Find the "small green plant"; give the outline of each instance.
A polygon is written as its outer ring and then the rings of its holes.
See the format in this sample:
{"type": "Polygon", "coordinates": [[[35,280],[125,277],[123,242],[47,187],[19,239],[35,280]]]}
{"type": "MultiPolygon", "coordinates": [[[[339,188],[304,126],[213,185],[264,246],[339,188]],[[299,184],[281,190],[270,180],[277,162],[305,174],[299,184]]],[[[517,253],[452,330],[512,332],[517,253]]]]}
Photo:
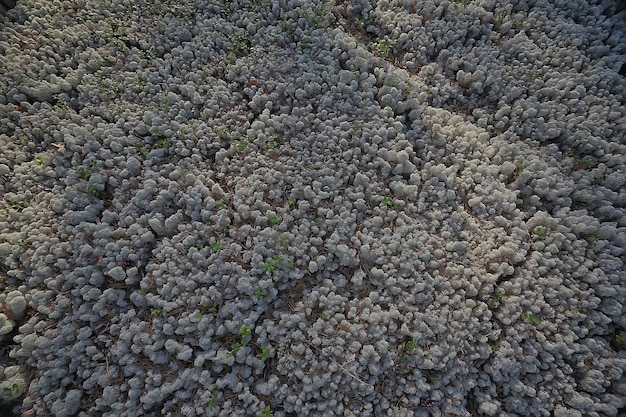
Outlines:
{"type": "Polygon", "coordinates": [[[415,341],[413,340],[409,340],[411,341],[407,341],[404,345],[404,352],[407,354],[411,354],[416,349],[417,345],[415,341]]]}
{"type": "Polygon", "coordinates": [[[265,152],[266,155],[269,155],[271,151],[277,147],[278,145],[275,139],[273,138],[268,141],[265,152]]]}
{"type": "Polygon", "coordinates": [[[232,60],[245,55],[249,52],[251,46],[251,42],[247,35],[243,33],[237,33],[229,36],[230,44],[228,48],[229,54],[229,58],[232,60]]]}
{"type": "Polygon", "coordinates": [[[88,180],[89,179],[91,175],[91,171],[87,170],[86,168],[74,165],[72,169],[80,178],[84,180],[88,180]]]}
{"type": "Polygon", "coordinates": [[[171,142],[167,139],[165,138],[161,138],[156,141],[155,146],[157,148],[161,148],[166,149],[170,147],[171,146],[171,142]]]}
{"type": "Polygon", "coordinates": [[[260,417],[272,417],[271,409],[269,405],[268,405],[262,409],[260,415],[260,417]]]}
{"type": "Polygon", "coordinates": [[[222,248],[222,243],[220,242],[216,242],[212,244],[211,247],[214,251],[220,251],[222,248]]]}
{"type": "Polygon", "coordinates": [[[263,297],[265,294],[264,290],[260,287],[257,287],[257,288],[254,293],[255,296],[259,298],[263,297]]]}
{"type": "Polygon", "coordinates": [[[293,267],[293,261],[285,258],[284,256],[280,255],[276,255],[268,262],[271,263],[274,267],[284,267],[289,269],[293,267]]]}
{"type": "Polygon", "coordinates": [[[261,353],[259,354],[259,358],[264,362],[266,362],[270,357],[270,347],[269,345],[265,345],[261,347],[261,353]]]}
{"type": "Polygon", "coordinates": [[[147,291],[145,288],[140,288],[136,290],[136,293],[140,295],[145,295],[147,291]]]}
{"type": "Polygon", "coordinates": [[[547,229],[545,227],[539,226],[537,227],[536,227],[534,231],[535,235],[541,238],[545,237],[547,233],[547,229]]]}
{"type": "Polygon", "coordinates": [[[489,304],[489,309],[493,310],[497,309],[500,305],[504,296],[506,294],[504,290],[500,289],[494,295],[491,300],[489,304]]]}
{"type": "Polygon", "coordinates": [[[626,333],[615,334],[615,342],[617,346],[621,349],[626,349],[626,333]]]}
{"type": "Polygon", "coordinates": [[[230,356],[235,356],[238,352],[241,347],[241,344],[237,342],[233,344],[230,351],[228,351],[227,355],[230,356]]]}
{"type": "Polygon", "coordinates": [[[275,225],[281,222],[281,217],[278,215],[273,215],[275,216],[271,216],[269,219],[270,224],[275,225]]]}
{"type": "Polygon", "coordinates": [[[263,264],[263,267],[266,272],[271,275],[274,271],[276,267],[275,263],[272,261],[268,261],[263,264]]]}
{"type": "Polygon", "coordinates": [[[226,139],[230,134],[230,127],[227,125],[223,125],[219,130],[218,132],[219,136],[223,139],[226,139]]]}
{"type": "Polygon", "coordinates": [[[135,142],[134,146],[137,151],[143,155],[145,155],[150,152],[149,151],[146,145],[143,140],[140,140],[135,142]]]}
{"type": "Polygon", "coordinates": [[[523,314],[522,315],[522,320],[527,323],[532,325],[535,326],[539,325],[541,323],[541,319],[533,314],[531,313],[525,313],[523,314]]]}
{"type": "Polygon", "coordinates": [[[59,95],[57,94],[53,96],[55,103],[54,105],[57,109],[62,110],[69,110],[69,107],[68,103],[59,95]]]}
{"type": "Polygon", "coordinates": [[[240,328],[239,333],[241,337],[241,344],[242,346],[246,346],[251,337],[252,333],[251,329],[248,326],[244,325],[240,328]]]}
{"type": "Polygon", "coordinates": [[[248,144],[248,139],[245,135],[241,134],[237,136],[237,138],[231,141],[230,144],[235,147],[240,151],[241,151],[245,150],[248,144]]]}
{"type": "Polygon", "coordinates": [[[494,344],[496,343],[489,345],[492,351],[495,352],[499,351],[500,347],[499,344],[494,344]]]}
{"type": "Polygon", "coordinates": [[[286,236],[282,235],[276,239],[276,245],[280,246],[284,246],[287,245],[288,241],[288,239],[286,236]]]}
{"type": "Polygon", "coordinates": [[[203,241],[200,241],[196,242],[195,246],[198,250],[202,250],[205,246],[205,243],[203,241]]]}
{"type": "Polygon", "coordinates": [[[219,208],[225,208],[226,206],[226,202],[222,199],[221,199],[216,202],[216,206],[219,208]]]}
{"type": "Polygon", "coordinates": [[[327,312],[323,312],[320,314],[320,318],[325,321],[329,319],[329,316],[327,312]]]}
{"type": "Polygon", "coordinates": [[[28,203],[26,199],[19,199],[21,200],[17,200],[10,203],[10,207],[15,210],[19,210],[27,206],[28,203]]]}
{"type": "Polygon", "coordinates": [[[389,197],[383,197],[381,204],[386,207],[393,207],[394,204],[393,203],[392,199],[389,197]]]}
{"type": "Polygon", "coordinates": [[[360,18],[360,17],[355,19],[355,24],[359,29],[363,29],[365,27],[369,20],[368,19],[360,18]]]}
{"type": "Polygon", "coordinates": [[[161,128],[158,128],[156,127],[150,130],[152,131],[150,132],[152,136],[159,140],[166,139],[165,131],[161,128]]]}
{"type": "Polygon", "coordinates": [[[439,373],[429,373],[427,376],[429,380],[430,384],[435,384],[442,381],[442,375],[439,373]]]}
{"type": "Polygon", "coordinates": [[[217,301],[212,301],[210,302],[205,302],[200,304],[199,313],[201,315],[208,314],[212,314],[216,313],[218,308],[218,304],[217,301]]]}
{"type": "Polygon", "coordinates": [[[251,329],[248,326],[244,325],[239,329],[239,334],[241,338],[240,342],[237,342],[232,345],[231,349],[228,353],[229,356],[235,356],[241,347],[246,346],[249,341],[251,337],[252,333],[251,329]]]}
{"type": "Polygon", "coordinates": [[[215,407],[218,397],[218,392],[216,388],[214,388],[211,393],[207,402],[207,405],[209,409],[209,411],[213,411],[215,407]]]}
{"type": "Polygon", "coordinates": [[[39,165],[43,165],[45,161],[43,157],[42,156],[38,156],[34,158],[35,163],[37,163],[39,165]]]}
{"type": "Polygon", "coordinates": [[[600,239],[600,235],[596,233],[594,233],[584,237],[585,240],[591,245],[595,245],[600,239]]]}
{"type": "Polygon", "coordinates": [[[3,394],[5,398],[12,398],[10,399],[17,398],[21,394],[19,385],[15,383],[8,387],[4,387],[3,390],[3,394]]]}
{"type": "Polygon", "coordinates": [[[387,58],[391,50],[396,43],[398,41],[394,40],[384,40],[379,42],[377,48],[378,56],[383,58],[387,58]]]}
{"type": "Polygon", "coordinates": [[[89,197],[94,197],[98,194],[98,190],[95,184],[91,183],[88,183],[86,187],[85,192],[89,197]]]}
{"type": "Polygon", "coordinates": [[[287,203],[290,208],[294,208],[296,204],[296,199],[292,198],[288,198],[287,201],[287,203]]]}
{"type": "Polygon", "coordinates": [[[151,316],[155,317],[158,316],[162,316],[164,312],[164,311],[163,307],[154,307],[156,308],[151,308],[150,311],[151,316]]]}
{"type": "Polygon", "coordinates": [[[581,161],[583,168],[588,169],[592,167],[594,162],[594,158],[591,156],[589,155],[582,157],[581,161]]]}

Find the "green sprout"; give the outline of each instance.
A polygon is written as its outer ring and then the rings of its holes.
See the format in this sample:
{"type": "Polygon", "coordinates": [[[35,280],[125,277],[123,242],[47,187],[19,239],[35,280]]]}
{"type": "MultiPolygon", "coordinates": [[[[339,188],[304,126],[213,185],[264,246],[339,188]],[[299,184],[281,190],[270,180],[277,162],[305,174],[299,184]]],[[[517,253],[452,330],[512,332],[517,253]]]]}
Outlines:
{"type": "Polygon", "coordinates": [[[247,146],[248,142],[248,140],[246,136],[242,134],[241,133],[238,137],[230,142],[231,146],[237,147],[238,150],[241,151],[245,150],[247,146]]]}
{"type": "Polygon", "coordinates": [[[615,342],[620,349],[626,349],[626,333],[622,333],[620,334],[616,334],[615,337],[615,342]]]}
{"type": "Polygon", "coordinates": [[[292,198],[287,198],[287,203],[290,208],[294,208],[296,204],[296,199],[292,198]]]}
{"type": "Polygon", "coordinates": [[[213,301],[209,302],[205,302],[200,304],[200,306],[199,311],[200,315],[208,314],[212,314],[216,313],[218,308],[218,304],[217,301],[213,301]]]}
{"type": "Polygon", "coordinates": [[[278,144],[274,138],[273,138],[268,141],[265,152],[266,155],[269,155],[271,151],[272,150],[276,148],[278,144]]]}
{"type": "Polygon", "coordinates": [[[272,417],[271,409],[269,405],[268,405],[262,409],[260,415],[260,417],[272,417]]]}
{"type": "Polygon", "coordinates": [[[275,225],[281,222],[281,217],[279,215],[275,215],[269,218],[270,224],[275,225]]]}
{"type": "Polygon", "coordinates": [[[10,207],[15,210],[18,210],[27,206],[27,200],[25,199],[19,199],[21,200],[17,200],[10,203],[10,207]]]}
{"type": "Polygon", "coordinates": [[[356,26],[361,29],[363,29],[368,21],[368,20],[361,18],[356,18],[355,21],[356,26]]]}
{"type": "Polygon", "coordinates": [[[8,387],[4,387],[3,389],[3,393],[6,399],[7,398],[15,398],[19,396],[20,394],[20,389],[19,384],[15,383],[8,387]]]}
{"type": "Polygon", "coordinates": [[[161,139],[158,139],[155,145],[156,148],[168,148],[171,146],[171,142],[168,140],[164,138],[159,138],[161,139]]]}
{"type": "Polygon", "coordinates": [[[404,346],[404,351],[406,354],[410,354],[414,351],[417,346],[416,342],[413,340],[409,340],[411,341],[406,342],[404,346]]]}
{"type": "Polygon", "coordinates": [[[282,235],[276,239],[276,244],[280,246],[282,246],[287,245],[288,241],[288,239],[286,236],[282,235]]]}
{"type": "Polygon", "coordinates": [[[586,156],[584,156],[581,160],[583,167],[583,168],[587,169],[592,167],[594,160],[594,159],[592,156],[588,155],[586,156]]]}
{"type": "Polygon", "coordinates": [[[216,206],[219,208],[225,208],[226,206],[226,202],[222,199],[221,199],[216,202],[216,206]]]}
{"type": "Polygon", "coordinates": [[[248,326],[244,325],[240,328],[239,333],[241,337],[241,344],[242,346],[246,346],[248,341],[251,337],[252,333],[251,329],[248,326]]]}
{"type": "Polygon", "coordinates": [[[238,352],[241,347],[241,344],[237,342],[233,344],[231,350],[226,354],[229,356],[235,356],[238,352]]]}
{"type": "Polygon", "coordinates": [[[140,141],[135,142],[134,146],[137,151],[144,155],[146,155],[149,151],[147,148],[147,147],[143,141],[142,140],[138,140],[140,141]]]}
{"type": "Polygon", "coordinates": [[[89,197],[94,197],[97,195],[98,191],[96,185],[90,182],[90,183],[87,184],[85,192],[89,197]]]}
{"type": "Polygon", "coordinates": [[[584,237],[587,242],[592,245],[595,245],[600,239],[600,235],[596,233],[592,234],[591,234],[584,237]]]}
{"type": "Polygon", "coordinates": [[[86,180],[91,176],[91,172],[83,167],[77,166],[76,165],[72,167],[72,169],[81,179],[86,180]]]}
{"type": "Polygon", "coordinates": [[[197,243],[196,241],[195,247],[200,250],[201,250],[205,247],[205,243],[202,241],[198,241],[197,243]]]}
{"type": "Polygon", "coordinates": [[[219,129],[218,133],[221,138],[224,139],[229,136],[230,132],[230,130],[229,126],[225,125],[224,125],[219,129]]]}
{"type": "Polygon", "coordinates": [[[432,373],[427,375],[430,383],[433,384],[435,384],[442,381],[442,375],[439,373],[432,373]]]}
{"type": "Polygon", "coordinates": [[[380,42],[379,42],[377,47],[378,55],[383,58],[387,58],[393,46],[395,45],[397,41],[395,40],[384,40],[380,42]]]}
{"type": "Polygon", "coordinates": [[[264,290],[260,287],[257,287],[257,288],[254,293],[255,296],[261,298],[259,297],[263,297],[265,294],[264,290]]]}
{"type": "Polygon", "coordinates": [[[165,139],[166,137],[165,132],[163,129],[159,128],[155,128],[151,130],[152,137],[153,136],[158,139],[165,139]]]}
{"type": "Polygon", "coordinates": [[[391,198],[389,197],[383,197],[381,204],[385,206],[386,207],[391,207],[393,206],[393,202],[391,198]]]}
{"type": "Polygon", "coordinates": [[[36,156],[34,160],[37,164],[41,165],[45,164],[43,163],[45,162],[43,157],[41,156],[36,156]]]}
{"type": "Polygon", "coordinates": [[[260,355],[259,353],[259,358],[264,362],[266,362],[270,357],[270,346],[268,345],[264,345],[266,346],[262,346],[261,351],[260,355]]]}
{"type": "Polygon", "coordinates": [[[541,323],[541,319],[533,314],[531,313],[525,313],[523,314],[522,315],[522,320],[527,323],[532,325],[535,326],[539,325],[541,323]]]}
{"type": "Polygon", "coordinates": [[[212,244],[211,247],[214,251],[220,251],[222,248],[222,243],[220,242],[216,242],[212,244]]]}
{"type": "Polygon", "coordinates": [[[218,393],[217,389],[213,389],[209,398],[207,402],[207,405],[210,411],[213,411],[218,398],[218,393]]]}
{"type": "Polygon", "coordinates": [[[150,315],[154,317],[163,315],[164,311],[164,309],[165,308],[161,307],[150,308],[150,315]]]}
{"type": "Polygon", "coordinates": [[[503,298],[506,294],[504,290],[498,290],[495,294],[495,298],[492,299],[489,304],[489,308],[492,310],[498,308],[501,303],[503,298]]]}
{"type": "Polygon", "coordinates": [[[273,273],[276,267],[276,265],[271,261],[267,262],[266,261],[263,265],[264,270],[268,273],[271,274],[273,273]]]}

